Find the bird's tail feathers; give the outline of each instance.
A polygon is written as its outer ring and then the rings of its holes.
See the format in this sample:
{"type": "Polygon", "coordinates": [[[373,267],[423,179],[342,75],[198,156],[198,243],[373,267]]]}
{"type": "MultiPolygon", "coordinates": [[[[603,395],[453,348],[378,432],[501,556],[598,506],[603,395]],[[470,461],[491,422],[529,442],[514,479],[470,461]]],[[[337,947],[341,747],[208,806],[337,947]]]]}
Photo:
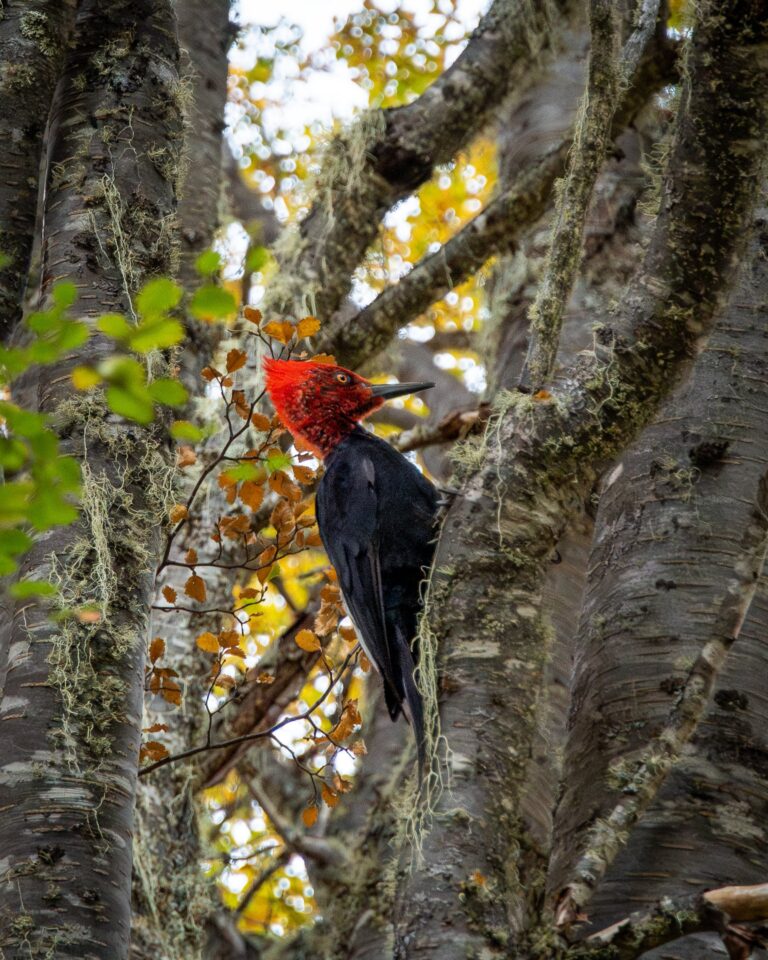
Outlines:
{"type": "Polygon", "coordinates": [[[412,728],[415,738],[417,754],[418,786],[420,791],[422,786],[427,763],[426,748],[426,737],[423,701],[415,682],[414,673],[415,666],[410,646],[400,630],[398,630],[397,642],[402,694],[402,701],[400,705],[412,728]]]}

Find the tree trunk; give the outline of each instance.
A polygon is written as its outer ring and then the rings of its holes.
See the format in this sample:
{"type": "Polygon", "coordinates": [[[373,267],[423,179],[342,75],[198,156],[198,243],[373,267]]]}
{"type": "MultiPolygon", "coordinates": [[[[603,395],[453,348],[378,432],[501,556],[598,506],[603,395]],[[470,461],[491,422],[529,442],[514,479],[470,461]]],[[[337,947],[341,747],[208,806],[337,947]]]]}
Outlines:
{"type": "MultiPolygon", "coordinates": [[[[4,740],[0,785],[2,881],[0,888],[0,944],[7,960],[52,957],[122,960],[127,956],[130,927],[131,843],[144,679],[144,664],[153,574],[167,508],[168,462],[161,429],[143,429],[110,414],[103,401],[73,394],[68,375],[78,363],[97,363],[112,346],[94,337],[34,380],[30,376],[20,387],[29,407],[53,414],[64,451],[81,459],[83,474],[83,520],[42,536],[23,562],[22,574],[57,581],[67,610],[54,620],[41,602],[18,602],[11,625],[6,679],[0,702],[4,740]],[[99,616],[78,617],[77,608],[91,604],[99,616]]],[[[171,3],[154,0],[84,0],[78,13],[75,41],[62,78],[52,120],[43,253],[43,294],[47,296],[55,282],[66,279],[77,285],[79,314],[92,320],[104,312],[131,312],[132,295],[145,278],[171,270],[175,229],[175,189],[181,144],[177,26],[171,3]]]]}

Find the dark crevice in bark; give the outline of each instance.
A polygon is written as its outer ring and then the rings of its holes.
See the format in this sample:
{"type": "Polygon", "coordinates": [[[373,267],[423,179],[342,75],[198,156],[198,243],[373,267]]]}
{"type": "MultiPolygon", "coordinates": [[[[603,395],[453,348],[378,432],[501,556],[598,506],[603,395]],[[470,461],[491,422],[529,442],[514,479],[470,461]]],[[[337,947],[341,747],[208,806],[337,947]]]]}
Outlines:
{"type": "Polygon", "coordinates": [[[22,304],[32,250],[38,205],[39,178],[46,128],[56,85],[59,78],[75,15],[75,0],[5,0],[0,17],[0,172],[0,254],[9,257],[9,263],[0,269],[0,339],[7,337],[13,330],[22,314],[22,304]]]}

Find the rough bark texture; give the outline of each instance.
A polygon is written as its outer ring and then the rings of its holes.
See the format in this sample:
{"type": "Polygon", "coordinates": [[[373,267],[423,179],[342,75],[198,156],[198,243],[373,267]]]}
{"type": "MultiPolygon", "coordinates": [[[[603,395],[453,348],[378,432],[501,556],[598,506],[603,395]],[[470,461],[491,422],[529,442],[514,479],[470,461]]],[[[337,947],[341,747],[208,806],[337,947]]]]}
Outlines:
{"type": "MultiPolygon", "coordinates": [[[[99,622],[82,622],[72,614],[54,621],[39,602],[20,602],[8,622],[9,652],[0,698],[3,751],[0,770],[0,948],[7,959],[63,957],[116,960],[127,957],[130,921],[131,846],[148,620],[157,537],[165,516],[168,475],[166,457],[156,430],[137,427],[110,414],[99,398],[73,396],[68,374],[76,363],[97,362],[112,346],[94,338],[33,381],[29,377],[20,390],[28,406],[53,414],[65,452],[80,458],[83,470],[83,522],[43,536],[23,562],[22,574],[58,580],[64,604],[76,608],[85,602],[98,606],[99,622]]],[[[78,313],[89,320],[106,311],[130,311],[133,291],[149,275],[171,271],[175,223],[175,189],[181,143],[176,22],[171,4],[154,0],[85,0],[79,7],[75,40],[54,110],[43,251],[43,296],[57,280],[68,279],[78,287],[78,313]]]]}
{"type": "MultiPolygon", "coordinates": [[[[597,519],[597,531],[590,561],[590,584],[582,615],[565,791],[557,816],[557,854],[550,880],[553,891],[564,885],[587,831],[620,796],[634,758],[657,733],[671,710],[691,662],[711,629],[713,609],[730,585],[733,564],[748,526],[768,461],[768,432],[765,428],[767,367],[764,306],[768,288],[764,223],[761,219],[738,285],[688,383],[671,397],[659,416],[608,475],[597,519]]],[[[627,906],[728,882],[758,882],[767,851],[764,824],[768,815],[768,752],[764,696],[766,598],[760,591],[717,686],[713,702],[692,743],[606,877],[589,910],[597,927],[616,921],[627,906]]],[[[667,949],[671,956],[686,956],[684,944],[667,949]]]]}
{"type": "Polygon", "coordinates": [[[46,128],[54,92],[60,73],[75,14],[75,0],[7,0],[0,9],[0,153],[0,253],[9,257],[9,263],[0,270],[0,339],[12,332],[22,313],[22,301],[33,243],[38,202],[40,168],[46,128]]]}
{"type": "Polygon", "coordinates": [[[597,331],[595,355],[581,357],[550,402],[516,397],[490,429],[477,459],[484,465],[470,476],[449,514],[438,551],[430,601],[430,626],[441,639],[442,687],[441,722],[451,753],[452,792],[444,794],[424,846],[426,867],[400,879],[397,956],[463,958],[469,955],[512,956],[543,890],[543,865],[531,848],[520,815],[520,796],[537,721],[537,709],[550,626],[541,612],[541,575],[570,511],[589,493],[598,465],[609,459],[652,413],[708,329],[751,214],[766,146],[766,40],[762,6],[741,2],[720,17],[710,5],[702,5],[693,36],[687,80],[660,213],[649,251],[616,319],[597,331]]]}
{"type": "MultiPolygon", "coordinates": [[[[179,0],[176,4],[184,81],[187,87],[189,102],[187,113],[187,142],[184,181],[180,190],[179,221],[181,246],[178,279],[187,294],[191,294],[201,281],[194,268],[196,257],[211,246],[219,221],[223,152],[224,111],[227,91],[228,55],[232,34],[229,18],[230,0],[179,0]]],[[[188,315],[186,319],[187,336],[180,359],[181,377],[194,396],[200,390],[199,371],[210,360],[221,333],[221,325],[203,323],[188,315]]]]}

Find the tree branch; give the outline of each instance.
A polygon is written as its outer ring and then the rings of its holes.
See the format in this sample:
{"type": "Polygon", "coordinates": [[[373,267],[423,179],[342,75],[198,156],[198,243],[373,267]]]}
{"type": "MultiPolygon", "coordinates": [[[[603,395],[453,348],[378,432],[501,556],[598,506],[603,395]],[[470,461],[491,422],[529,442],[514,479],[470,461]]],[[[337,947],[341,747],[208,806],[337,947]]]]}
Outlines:
{"type": "Polygon", "coordinates": [[[523,0],[495,0],[456,62],[413,103],[389,110],[369,112],[331,144],[321,172],[319,197],[295,234],[289,236],[278,251],[279,281],[271,284],[264,312],[284,314],[311,310],[326,321],[339,307],[350,288],[352,274],[376,236],[382,215],[395,203],[427,180],[436,164],[447,162],[483,128],[501,99],[518,85],[529,83],[535,65],[541,61],[541,52],[552,46],[552,37],[576,5],[564,0],[535,6],[523,0]],[[560,24],[550,22],[550,9],[562,16],[560,24]]]}
{"type": "MultiPolygon", "coordinates": [[[[318,351],[334,353],[345,365],[356,367],[384,348],[399,327],[415,317],[474,273],[497,253],[515,251],[521,232],[534,224],[546,211],[555,181],[564,173],[573,142],[572,133],[524,170],[474,218],[432,255],[423,259],[400,281],[387,287],[375,300],[351,318],[339,312],[325,325],[316,341],[318,351]]],[[[673,75],[675,56],[674,49],[663,42],[645,63],[635,86],[627,92],[611,128],[611,137],[619,135],[654,91],[673,75]]]]}
{"type": "Polygon", "coordinates": [[[754,886],[729,886],[682,898],[664,898],[650,910],[635,913],[576,944],[565,952],[565,960],[604,960],[609,955],[612,960],[635,960],[650,950],[694,933],[712,931],[728,936],[729,931],[743,937],[746,931],[734,930],[730,923],[768,920],[768,883],[754,886]],[[610,954],[605,953],[609,946],[610,954]]]}

